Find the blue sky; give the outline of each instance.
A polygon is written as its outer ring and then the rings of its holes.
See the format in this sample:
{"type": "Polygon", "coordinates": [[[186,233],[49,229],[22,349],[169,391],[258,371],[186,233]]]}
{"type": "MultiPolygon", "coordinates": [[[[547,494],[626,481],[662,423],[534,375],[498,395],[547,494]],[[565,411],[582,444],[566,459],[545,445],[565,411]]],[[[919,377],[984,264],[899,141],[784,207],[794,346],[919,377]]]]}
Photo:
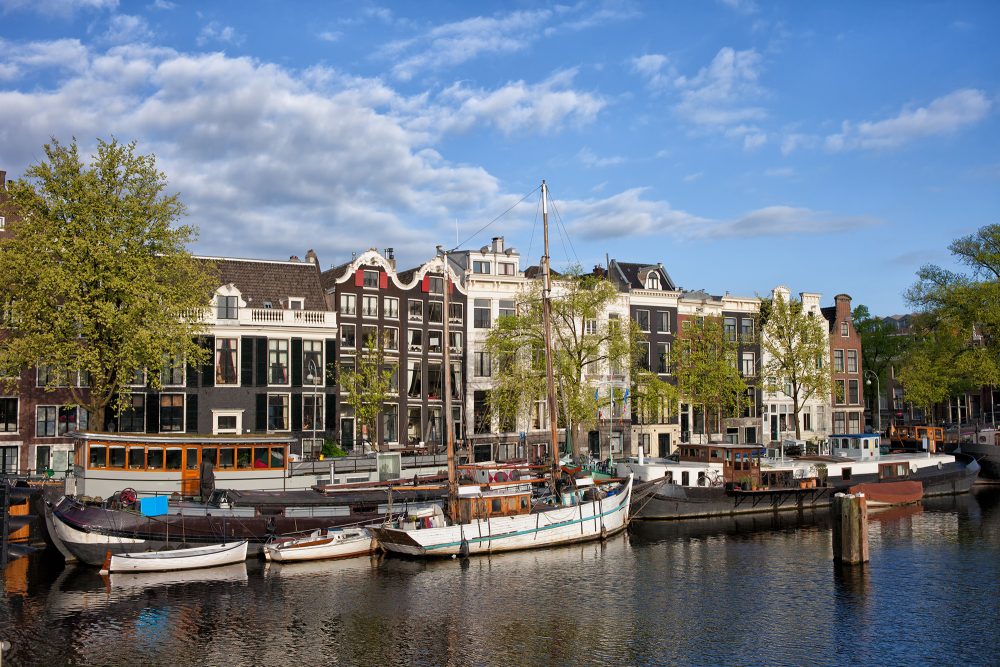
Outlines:
{"type": "Polygon", "coordinates": [[[0,0],[0,168],[15,178],[40,157],[50,135],[92,149],[96,137],[137,141],[142,152],[153,152],[200,233],[196,253],[283,259],[315,247],[324,268],[350,259],[352,251],[393,246],[404,267],[431,257],[434,246],[471,238],[465,247],[478,247],[500,233],[534,264],[541,250],[534,194],[476,237],[474,233],[547,180],[554,201],[553,262],[603,263],[606,254],[624,261],[663,262],[679,286],[718,293],[765,294],[775,285],[823,293],[825,306],[841,291],[883,315],[907,310],[902,295],[923,262],[951,265],[947,243],[986,224],[1000,223],[1000,41],[1000,4],[993,2],[640,2],[587,0],[562,4],[503,2],[333,3],[70,0],[0,0]]]}

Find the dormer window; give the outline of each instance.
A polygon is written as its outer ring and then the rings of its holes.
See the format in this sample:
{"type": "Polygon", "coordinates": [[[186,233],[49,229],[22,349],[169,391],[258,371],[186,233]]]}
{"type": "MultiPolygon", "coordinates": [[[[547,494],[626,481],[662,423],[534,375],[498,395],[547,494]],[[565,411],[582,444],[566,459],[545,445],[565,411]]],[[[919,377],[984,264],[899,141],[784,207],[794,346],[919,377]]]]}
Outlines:
{"type": "Polygon", "coordinates": [[[263,308],[266,309],[271,309],[274,307],[273,306],[272,302],[268,300],[263,302],[263,308]]]}
{"type": "Polygon", "coordinates": [[[291,296],[288,300],[288,310],[303,310],[304,306],[304,298],[291,298],[291,296]]]}
{"type": "Polygon", "coordinates": [[[219,295],[217,298],[217,319],[238,319],[239,297],[235,296],[225,296],[219,295]]]}
{"type": "Polygon", "coordinates": [[[659,276],[657,272],[653,271],[648,274],[646,279],[646,283],[645,285],[646,289],[656,290],[660,290],[660,283],[659,276]]]}
{"type": "Polygon", "coordinates": [[[375,270],[364,270],[363,286],[370,288],[379,288],[379,272],[375,270]]]}

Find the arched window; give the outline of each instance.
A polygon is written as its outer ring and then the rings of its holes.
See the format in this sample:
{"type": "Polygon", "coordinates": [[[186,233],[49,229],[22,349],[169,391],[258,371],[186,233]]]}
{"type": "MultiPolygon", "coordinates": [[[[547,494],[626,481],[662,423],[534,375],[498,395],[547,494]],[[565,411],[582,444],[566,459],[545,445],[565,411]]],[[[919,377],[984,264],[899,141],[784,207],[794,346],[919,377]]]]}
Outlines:
{"type": "Polygon", "coordinates": [[[645,289],[660,289],[660,282],[658,273],[656,271],[652,271],[647,275],[645,289]]]}

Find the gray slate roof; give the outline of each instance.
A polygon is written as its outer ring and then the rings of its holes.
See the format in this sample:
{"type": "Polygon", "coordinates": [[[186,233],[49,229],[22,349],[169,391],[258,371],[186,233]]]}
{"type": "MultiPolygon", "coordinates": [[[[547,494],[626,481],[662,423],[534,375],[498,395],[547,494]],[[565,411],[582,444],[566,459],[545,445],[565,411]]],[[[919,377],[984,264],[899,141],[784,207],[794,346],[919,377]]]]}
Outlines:
{"type": "Polygon", "coordinates": [[[304,298],[303,308],[307,310],[320,311],[328,310],[317,266],[309,262],[276,261],[244,259],[201,257],[205,260],[214,262],[218,270],[219,285],[234,284],[252,308],[263,308],[265,302],[271,302],[274,308],[287,308],[288,297],[304,298]]]}
{"type": "Polygon", "coordinates": [[[645,289],[645,276],[652,270],[659,271],[661,290],[675,290],[676,286],[672,279],[663,267],[657,263],[646,263],[624,262],[611,259],[610,266],[612,278],[620,288],[635,289],[645,289]]]}

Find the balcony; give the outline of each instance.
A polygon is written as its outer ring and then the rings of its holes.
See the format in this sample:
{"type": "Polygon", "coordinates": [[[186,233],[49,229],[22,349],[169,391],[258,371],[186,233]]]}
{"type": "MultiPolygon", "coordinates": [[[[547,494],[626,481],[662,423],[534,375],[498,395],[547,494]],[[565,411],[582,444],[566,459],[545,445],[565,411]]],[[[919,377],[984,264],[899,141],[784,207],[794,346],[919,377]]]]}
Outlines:
{"type": "Polygon", "coordinates": [[[198,319],[207,326],[231,324],[242,325],[267,325],[281,327],[315,327],[334,328],[336,321],[336,313],[331,311],[319,311],[266,308],[240,308],[236,314],[236,318],[219,318],[216,309],[206,309],[198,319]]]}

